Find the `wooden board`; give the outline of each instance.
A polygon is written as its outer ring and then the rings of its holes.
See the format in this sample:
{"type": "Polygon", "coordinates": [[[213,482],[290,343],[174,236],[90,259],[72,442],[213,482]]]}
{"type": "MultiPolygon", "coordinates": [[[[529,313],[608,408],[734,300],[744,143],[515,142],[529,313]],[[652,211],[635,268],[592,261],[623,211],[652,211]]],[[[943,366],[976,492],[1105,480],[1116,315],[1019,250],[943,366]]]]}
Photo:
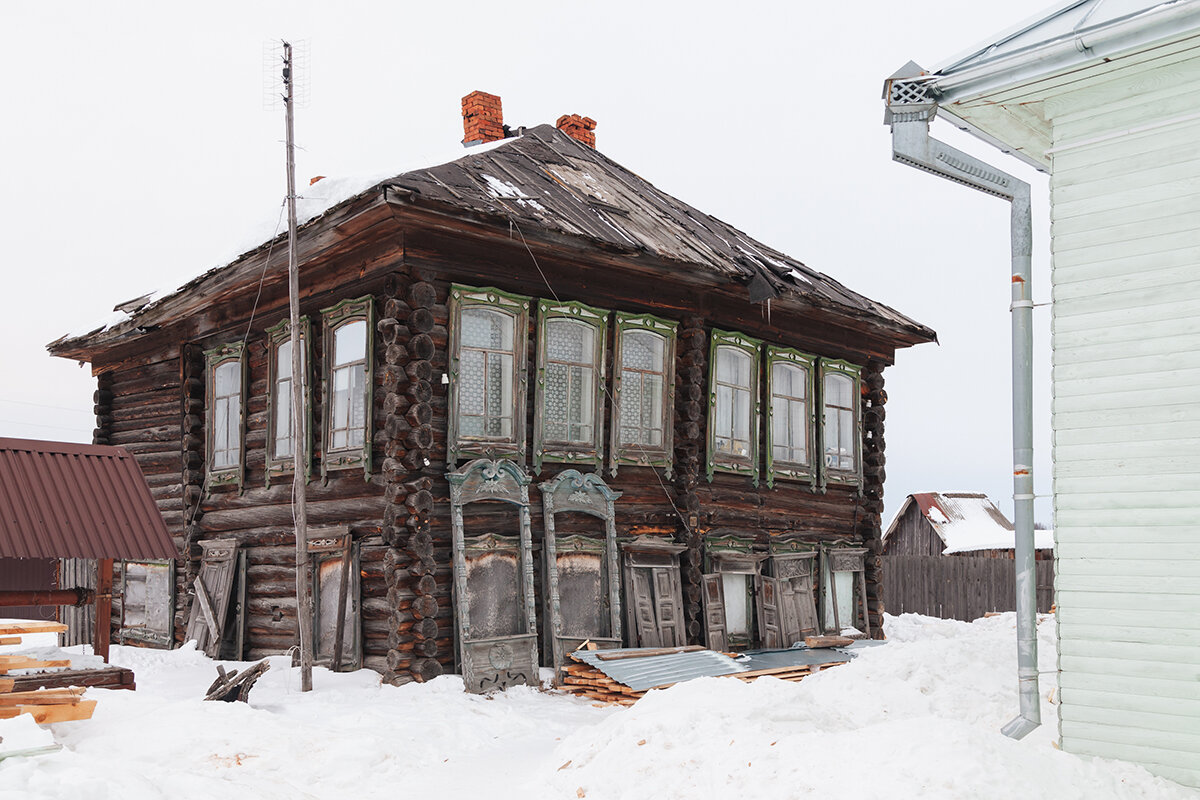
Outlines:
{"type": "Polygon", "coordinates": [[[15,680],[10,678],[0,678],[0,693],[3,693],[12,691],[14,686],[15,680]]]}
{"type": "MultiPolygon", "coordinates": [[[[56,705],[21,705],[14,707],[18,714],[23,713],[30,714],[38,724],[46,724],[69,721],[90,719],[94,711],[97,701],[93,700],[85,700],[74,704],[56,705]]],[[[12,709],[0,709],[0,716],[5,711],[12,709]]]]}
{"type": "Polygon", "coordinates": [[[23,656],[0,655],[0,674],[7,674],[8,670],[21,669],[35,669],[61,667],[70,667],[70,659],[44,661],[23,656]]]}
{"type": "Polygon", "coordinates": [[[83,694],[86,690],[82,688],[63,688],[29,691],[0,693],[0,707],[6,707],[20,705],[30,705],[73,704],[79,702],[83,694]]]}
{"type": "MultiPolygon", "coordinates": [[[[135,690],[135,674],[127,668],[109,666],[101,669],[66,670],[14,676],[8,680],[14,682],[13,690],[26,691],[42,688],[57,688],[75,686],[135,690]]],[[[1,684],[0,691],[4,691],[1,684]]]]}
{"type": "Polygon", "coordinates": [[[0,646],[13,645],[17,645],[22,642],[22,638],[19,636],[0,636],[0,646]]]}
{"type": "Polygon", "coordinates": [[[0,623],[0,635],[18,635],[36,633],[59,633],[67,631],[67,627],[61,623],[53,622],[27,621],[29,622],[12,622],[0,623]]]}

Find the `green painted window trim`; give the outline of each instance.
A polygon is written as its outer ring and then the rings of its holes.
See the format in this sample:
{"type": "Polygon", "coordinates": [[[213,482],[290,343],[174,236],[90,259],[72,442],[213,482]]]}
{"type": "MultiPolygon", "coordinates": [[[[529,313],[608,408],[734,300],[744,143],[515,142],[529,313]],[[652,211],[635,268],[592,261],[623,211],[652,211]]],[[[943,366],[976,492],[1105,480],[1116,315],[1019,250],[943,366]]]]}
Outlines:
{"type": "Polygon", "coordinates": [[[467,455],[493,459],[512,458],[523,464],[526,458],[526,408],[528,385],[527,346],[531,298],[502,291],[493,287],[471,287],[453,284],[450,291],[449,304],[450,329],[449,334],[449,377],[447,449],[447,464],[451,467],[467,455]],[[461,316],[464,308],[485,307],[515,316],[514,335],[513,437],[506,439],[462,439],[459,434],[459,370],[461,346],[461,316]]]}
{"type": "MultiPolygon", "coordinates": [[[[274,454],[275,438],[275,417],[280,399],[276,398],[277,382],[278,351],[280,346],[290,339],[290,319],[286,318],[266,329],[268,358],[267,424],[265,446],[266,456],[265,483],[268,488],[274,477],[294,474],[294,458],[290,456],[279,457],[274,454]]],[[[304,352],[304,406],[302,411],[305,421],[305,476],[307,481],[311,476],[312,443],[313,435],[312,412],[312,365],[311,328],[308,316],[300,316],[299,321],[300,338],[304,352]]]]}
{"type": "Polygon", "coordinates": [[[240,494],[244,480],[246,401],[247,372],[244,341],[217,346],[204,352],[206,364],[206,405],[205,424],[206,464],[206,484],[209,488],[227,485],[236,485],[240,494]],[[240,393],[238,431],[239,445],[237,464],[228,467],[214,468],[212,462],[214,451],[213,444],[215,400],[215,369],[221,365],[236,360],[239,365],[239,387],[240,393]]]}
{"type": "Polygon", "coordinates": [[[610,475],[616,477],[619,465],[642,466],[664,468],[667,479],[672,477],[673,461],[674,406],[675,390],[675,356],[678,323],[649,314],[636,314],[617,312],[615,316],[615,339],[613,361],[613,389],[611,407],[609,462],[610,475]],[[664,357],[665,372],[664,377],[663,448],[650,448],[640,445],[620,445],[620,412],[623,336],[630,331],[647,331],[663,336],[666,342],[664,357]]]}
{"type": "Polygon", "coordinates": [[[823,491],[829,483],[862,487],[862,441],[861,367],[847,361],[822,358],[820,362],[819,386],[820,390],[820,413],[818,419],[819,436],[817,444],[820,464],[819,481],[819,488],[823,491]],[[853,414],[854,418],[855,466],[853,470],[840,470],[828,468],[825,463],[825,396],[824,385],[826,374],[844,374],[852,379],[852,395],[854,402],[853,414]]]}
{"type": "Polygon", "coordinates": [[[816,489],[817,475],[815,455],[816,447],[816,406],[815,375],[817,371],[817,358],[794,349],[769,344],[766,348],[765,363],[766,405],[765,445],[765,474],[767,486],[773,489],[776,478],[810,482],[810,488],[816,489]],[[808,462],[803,464],[774,460],[774,411],[773,366],[777,363],[793,364],[804,369],[806,373],[806,429],[808,462]]]}
{"type": "Polygon", "coordinates": [[[344,300],[320,311],[323,327],[323,348],[324,362],[322,388],[322,406],[323,420],[321,474],[324,480],[329,472],[362,467],[366,480],[370,477],[372,466],[374,387],[374,299],[370,294],[362,297],[344,300]],[[364,388],[366,395],[364,399],[364,441],[361,447],[332,450],[330,444],[332,432],[331,384],[332,378],[334,337],[337,330],[346,324],[363,320],[366,324],[366,334],[364,388]]]}
{"type": "Polygon", "coordinates": [[[540,475],[542,462],[566,463],[591,465],[597,470],[602,470],[603,464],[604,399],[606,373],[607,319],[610,312],[578,302],[557,302],[538,300],[535,401],[534,414],[533,471],[540,475]],[[548,323],[559,318],[583,323],[594,329],[593,375],[594,385],[593,414],[593,433],[591,446],[549,441],[545,438],[545,376],[548,357],[548,323]]]}
{"type": "Polygon", "coordinates": [[[761,403],[760,381],[759,374],[761,366],[761,340],[740,333],[713,329],[710,339],[709,354],[709,402],[706,438],[706,476],[710,483],[717,471],[749,476],[754,486],[759,486],[759,451],[761,403]],[[749,427],[750,454],[746,459],[720,455],[716,451],[716,440],[717,352],[720,347],[729,347],[743,351],[751,357],[751,384],[749,388],[751,401],[749,427]]]}

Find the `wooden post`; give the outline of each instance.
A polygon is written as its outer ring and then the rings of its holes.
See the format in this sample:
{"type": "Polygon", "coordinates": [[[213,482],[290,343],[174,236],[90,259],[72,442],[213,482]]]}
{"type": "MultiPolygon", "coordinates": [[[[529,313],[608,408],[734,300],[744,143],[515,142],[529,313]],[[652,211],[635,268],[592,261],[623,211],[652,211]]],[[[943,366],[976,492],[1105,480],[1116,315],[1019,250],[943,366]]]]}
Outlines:
{"type": "Polygon", "coordinates": [[[93,652],[108,662],[111,631],[113,568],[114,559],[97,559],[97,577],[95,621],[96,626],[93,647],[93,652]]]}

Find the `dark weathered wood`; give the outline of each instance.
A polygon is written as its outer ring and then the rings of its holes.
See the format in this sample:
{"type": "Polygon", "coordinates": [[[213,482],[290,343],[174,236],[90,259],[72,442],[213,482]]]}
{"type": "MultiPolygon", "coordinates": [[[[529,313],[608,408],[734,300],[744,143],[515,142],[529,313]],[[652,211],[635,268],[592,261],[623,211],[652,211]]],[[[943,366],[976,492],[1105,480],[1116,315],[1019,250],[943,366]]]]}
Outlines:
{"type": "MultiPolygon", "coordinates": [[[[972,556],[889,555],[882,558],[883,601],[889,613],[916,613],[970,621],[990,612],[1011,611],[1015,609],[1014,570],[1011,558],[972,556]]],[[[1047,614],[1053,602],[1053,560],[1036,561],[1038,611],[1047,614]]]]}

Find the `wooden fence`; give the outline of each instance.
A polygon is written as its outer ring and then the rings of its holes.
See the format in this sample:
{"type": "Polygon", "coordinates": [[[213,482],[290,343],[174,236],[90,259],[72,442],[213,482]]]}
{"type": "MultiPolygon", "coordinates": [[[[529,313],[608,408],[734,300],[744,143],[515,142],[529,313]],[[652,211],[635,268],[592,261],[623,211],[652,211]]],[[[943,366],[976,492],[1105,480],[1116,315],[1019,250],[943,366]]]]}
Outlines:
{"type": "MultiPolygon", "coordinates": [[[[1015,611],[1014,562],[1009,558],[914,555],[889,555],[882,558],[882,578],[885,610],[892,614],[910,612],[969,621],[993,611],[1015,611]]],[[[1053,602],[1053,560],[1036,561],[1038,612],[1048,613],[1053,602]]]]}

